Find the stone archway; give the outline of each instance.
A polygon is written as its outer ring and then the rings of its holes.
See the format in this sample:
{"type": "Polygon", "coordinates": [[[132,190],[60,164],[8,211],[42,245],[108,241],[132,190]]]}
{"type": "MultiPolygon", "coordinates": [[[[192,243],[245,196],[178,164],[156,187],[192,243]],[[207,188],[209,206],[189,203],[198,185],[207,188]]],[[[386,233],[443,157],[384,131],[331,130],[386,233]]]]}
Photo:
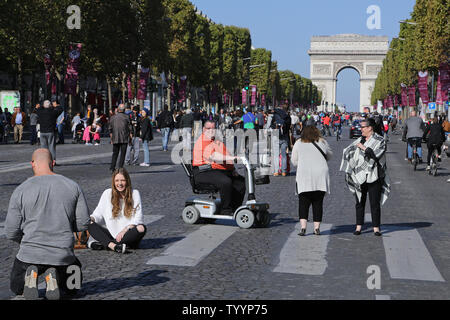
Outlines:
{"type": "Polygon", "coordinates": [[[317,86],[322,92],[323,102],[321,109],[325,110],[324,101],[328,102],[328,111],[333,111],[331,105],[336,104],[336,92],[337,76],[340,71],[346,68],[353,68],[359,73],[360,79],[360,110],[362,111],[365,106],[371,108],[371,96],[379,70],[381,70],[383,61],[387,53],[389,46],[389,42],[387,37],[373,36],[366,36],[354,34],[342,34],[333,36],[316,36],[311,38],[311,46],[308,52],[310,56],[311,79],[313,84],[317,86]]]}

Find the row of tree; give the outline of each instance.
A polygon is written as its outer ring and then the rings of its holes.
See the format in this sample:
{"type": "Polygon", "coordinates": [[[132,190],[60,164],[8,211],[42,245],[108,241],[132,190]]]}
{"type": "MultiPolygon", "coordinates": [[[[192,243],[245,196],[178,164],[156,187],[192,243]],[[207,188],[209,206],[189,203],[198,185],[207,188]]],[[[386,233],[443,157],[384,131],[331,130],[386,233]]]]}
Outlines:
{"type": "Polygon", "coordinates": [[[130,75],[136,88],[139,66],[150,68],[152,75],[160,75],[163,71],[171,83],[183,76],[187,76],[188,87],[203,88],[209,93],[213,87],[231,93],[242,88],[246,79],[257,86],[259,91],[272,98],[286,99],[293,94],[294,101],[309,105],[318,91],[308,80],[296,75],[296,84],[282,82],[283,75],[276,69],[277,63],[271,59],[271,52],[264,49],[252,50],[250,33],[248,29],[214,23],[200,12],[187,0],[118,0],[112,1],[90,0],[1,0],[0,5],[0,70],[16,76],[15,89],[23,90],[23,76],[27,74],[42,74],[44,70],[44,54],[50,54],[52,61],[51,73],[56,74],[58,81],[62,83],[66,71],[68,50],[71,43],[82,43],[80,75],[91,76],[107,81],[111,104],[111,87],[119,88],[124,98],[127,86],[126,80],[130,75]],[[74,4],[80,8],[80,29],[69,29],[71,14],[67,9],[74,4]],[[251,67],[262,62],[264,67],[251,67]]]}
{"type": "MultiPolygon", "coordinates": [[[[440,64],[444,62],[448,62],[450,50],[450,26],[448,23],[448,14],[450,10],[449,0],[417,0],[412,13],[411,18],[401,23],[399,35],[391,41],[389,50],[383,63],[383,67],[378,75],[372,96],[372,104],[376,104],[378,100],[382,100],[389,95],[396,95],[401,93],[401,84],[412,86],[418,84],[418,71],[429,71],[430,75],[437,79],[440,64]]],[[[436,96],[434,91],[433,96],[436,96]]]]}

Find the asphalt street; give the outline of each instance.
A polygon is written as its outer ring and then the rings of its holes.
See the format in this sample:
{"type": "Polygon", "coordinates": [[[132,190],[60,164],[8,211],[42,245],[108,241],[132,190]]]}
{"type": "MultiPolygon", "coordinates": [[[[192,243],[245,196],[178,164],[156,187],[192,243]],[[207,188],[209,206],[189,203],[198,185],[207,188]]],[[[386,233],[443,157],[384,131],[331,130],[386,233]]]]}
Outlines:
{"type": "MultiPolygon", "coordinates": [[[[321,236],[312,235],[312,225],[308,225],[307,236],[299,238],[298,199],[295,193],[295,166],[289,177],[271,177],[271,184],[256,187],[257,200],[269,202],[272,220],[268,228],[241,229],[232,221],[217,220],[211,224],[187,225],[181,218],[185,200],[192,195],[191,187],[182,167],[171,162],[170,152],[162,152],[160,134],[151,142],[150,167],[128,166],[134,188],[140,191],[148,230],[139,250],[123,255],[108,251],[77,250],[76,254],[82,263],[83,285],[75,299],[88,300],[139,300],[143,299],[178,300],[270,300],[274,299],[301,300],[334,299],[350,300],[450,299],[450,230],[449,210],[450,206],[450,184],[446,182],[450,175],[450,159],[444,156],[437,177],[429,176],[423,163],[415,173],[405,160],[405,145],[398,135],[391,135],[387,154],[388,172],[392,185],[390,197],[382,209],[382,237],[375,237],[372,232],[369,213],[362,236],[353,236],[355,220],[355,201],[345,184],[343,173],[339,171],[343,148],[350,144],[348,130],[344,128],[343,139],[337,142],[335,137],[327,137],[334,154],[329,164],[332,191],[324,199],[324,214],[321,236]]],[[[112,148],[104,138],[100,146],[73,145],[69,143],[57,146],[57,162],[61,164],[54,171],[76,181],[84,191],[90,210],[94,210],[103,191],[112,184],[109,169],[112,148]]],[[[0,300],[16,299],[9,290],[9,273],[19,246],[7,240],[3,233],[3,223],[7,214],[9,199],[15,188],[32,175],[30,157],[36,147],[25,143],[18,145],[0,145],[0,267],[4,272],[0,273],[0,300]]],[[[370,213],[369,203],[365,212],[370,213]]]]}

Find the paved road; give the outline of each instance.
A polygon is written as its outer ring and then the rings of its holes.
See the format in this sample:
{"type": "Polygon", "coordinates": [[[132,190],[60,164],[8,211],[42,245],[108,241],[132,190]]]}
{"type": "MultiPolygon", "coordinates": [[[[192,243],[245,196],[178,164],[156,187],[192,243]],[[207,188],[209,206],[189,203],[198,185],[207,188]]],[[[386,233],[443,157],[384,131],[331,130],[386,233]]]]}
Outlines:
{"type": "MultiPolygon", "coordinates": [[[[269,202],[272,221],[268,228],[243,230],[238,228],[235,223],[218,220],[213,224],[186,225],[180,217],[185,199],[192,195],[190,184],[181,167],[170,162],[170,153],[161,152],[159,136],[152,144],[151,167],[129,167],[134,187],[141,191],[148,230],[140,249],[126,255],[103,251],[80,250],[76,253],[83,265],[84,285],[77,299],[178,299],[182,300],[199,299],[304,299],[308,300],[323,299],[450,299],[450,259],[450,223],[448,217],[450,183],[445,183],[450,174],[450,159],[444,158],[439,176],[433,177],[424,172],[424,165],[416,172],[404,162],[405,145],[399,140],[400,136],[392,136],[387,156],[392,186],[391,197],[382,209],[382,237],[373,237],[368,214],[365,232],[359,237],[353,236],[355,217],[354,200],[345,185],[342,172],[338,172],[343,148],[349,144],[348,132],[344,130],[344,139],[338,142],[333,138],[328,138],[334,154],[330,167],[332,193],[325,198],[321,237],[312,235],[312,224],[308,226],[307,237],[298,238],[299,224],[297,218],[298,201],[295,195],[295,172],[288,177],[271,177],[271,185],[257,186],[257,198],[269,202]]],[[[112,147],[104,143],[100,146],[90,146],[65,144],[57,146],[58,162],[64,164],[54,170],[80,183],[85,193],[90,209],[94,209],[104,189],[110,186],[111,180],[108,169],[112,147]]],[[[0,265],[2,270],[10,270],[18,247],[2,236],[2,225],[6,215],[9,198],[16,187],[32,174],[27,162],[34,148],[28,145],[0,145],[0,265]]],[[[8,271],[0,274],[0,299],[10,299],[8,271]]]]}

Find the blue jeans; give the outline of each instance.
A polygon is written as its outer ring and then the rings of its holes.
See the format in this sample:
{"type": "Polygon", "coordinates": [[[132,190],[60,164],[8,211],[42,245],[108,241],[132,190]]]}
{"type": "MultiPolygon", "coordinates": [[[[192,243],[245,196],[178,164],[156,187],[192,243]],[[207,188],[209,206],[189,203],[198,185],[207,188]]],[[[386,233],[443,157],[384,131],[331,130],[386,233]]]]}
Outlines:
{"type": "Polygon", "coordinates": [[[58,142],[60,143],[64,143],[64,126],[63,124],[59,124],[57,125],[58,133],[58,142]]]}
{"type": "Polygon", "coordinates": [[[147,140],[143,140],[142,142],[144,154],[144,163],[149,164],[150,164],[150,160],[149,149],[148,141],[147,140]]]}
{"type": "Polygon", "coordinates": [[[408,159],[412,159],[413,151],[413,146],[412,148],[413,143],[415,143],[417,148],[417,153],[419,158],[422,158],[422,155],[421,138],[408,138],[408,145],[407,143],[408,151],[408,159]]]}
{"type": "Polygon", "coordinates": [[[288,140],[280,138],[279,145],[280,143],[280,149],[282,160],[282,168],[281,166],[282,173],[287,173],[287,154],[288,144],[288,140]]]}
{"type": "Polygon", "coordinates": [[[163,136],[162,142],[163,144],[163,150],[168,150],[168,145],[170,133],[170,128],[168,127],[160,129],[163,136]]]}

